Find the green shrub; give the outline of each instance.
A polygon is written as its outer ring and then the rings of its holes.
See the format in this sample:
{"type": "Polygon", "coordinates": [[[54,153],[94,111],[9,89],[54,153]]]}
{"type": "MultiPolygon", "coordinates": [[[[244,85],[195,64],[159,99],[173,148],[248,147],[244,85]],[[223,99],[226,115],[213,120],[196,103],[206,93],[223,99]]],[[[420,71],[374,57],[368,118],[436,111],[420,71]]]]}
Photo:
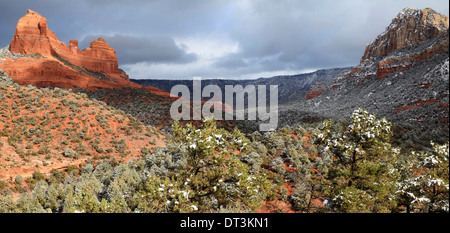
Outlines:
{"type": "Polygon", "coordinates": [[[68,148],[64,151],[63,155],[64,157],[73,158],[74,154],[75,154],[73,150],[74,149],[68,148]]]}
{"type": "Polygon", "coordinates": [[[38,181],[42,180],[46,180],[44,179],[46,178],[44,174],[38,171],[34,171],[32,177],[33,179],[38,181]]]}
{"type": "Polygon", "coordinates": [[[15,183],[19,185],[22,185],[23,181],[24,181],[22,176],[19,174],[18,174],[15,179],[15,183]]]}

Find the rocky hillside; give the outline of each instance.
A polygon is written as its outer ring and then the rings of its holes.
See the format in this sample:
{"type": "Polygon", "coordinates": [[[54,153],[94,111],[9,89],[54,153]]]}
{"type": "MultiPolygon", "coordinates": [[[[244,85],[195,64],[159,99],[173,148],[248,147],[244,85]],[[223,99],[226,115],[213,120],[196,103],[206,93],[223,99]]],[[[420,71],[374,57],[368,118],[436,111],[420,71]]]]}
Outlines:
{"type": "Polygon", "coordinates": [[[37,88],[31,85],[22,86],[14,82],[1,70],[0,77],[0,180],[14,179],[18,174],[25,178],[30,176],[36,171],[46,174],[55,169],[63,171],[72,165],[77,165],[90,161],[94,162],[101,159],[116,158],[116,162],[137,158],[144,152],[156,147],[165,145],[165,136],[156,129],[152,127],[144,125],[133,117],[102,102],[90,100],[87,95],[61,89],[37,88]]]}
{"type": "Polygon", "coordinates": [[[313,116],[319,118],[342,118],[350,116],[353,110],[360,107],[387,118],[397,124],[418,130],[419,137],[435,137],[448,135],[449,123],[448,119],[449,113],[449,55],[448,18],[430,9],[419,10],[407,8],[400,13],[377,39],[368,45],[359,65],[355,67],[346,75],[336,77],[328,89],[322,90],[322,93],[306,101],[290,104],[281,108],[282,119],[287,121],[291,119],[301,119],[300,115],[313,116]]]}

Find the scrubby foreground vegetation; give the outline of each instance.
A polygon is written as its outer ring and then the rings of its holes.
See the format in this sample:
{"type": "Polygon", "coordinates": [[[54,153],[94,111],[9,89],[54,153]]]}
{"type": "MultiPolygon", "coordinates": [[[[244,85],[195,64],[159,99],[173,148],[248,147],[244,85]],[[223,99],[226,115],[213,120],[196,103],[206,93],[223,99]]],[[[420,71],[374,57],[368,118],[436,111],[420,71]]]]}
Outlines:
{"type": "MultiPolygon", "coordinates": [[[[98,212],[280,212],[292,211],[299,212],[369,212],[373,213],[390,212],[449,212],[449,152],[448,143],[444,145],[433,144],[429,150],[417,152],[401,150],[390,143],[392,124],[360,109],[355,111],[349,120],[340,122],[328,121],[313,125],[298,125],[293,128],[285,127],[275,132],[243,134],[237,129],[231,132],[218,128],[213,120],[206,120],[200,129],[188,124],[183,127],[177,121],[173,126],[172,142],[165,147],[154,151],[142,151],[142,158],[131,160],[126,163],[118,163],[114,160],[105,160],[95,165],[88,163],[67,173],[54,172],[48,177],[39,177],[29,184],[33,191],[22,193],[16,201],[11,194],[5,193],[0,199],[0,212],[81,212],[85,213],[98,212]]],[[[16,185],[25,185],[16,179],[16,185]]]]}

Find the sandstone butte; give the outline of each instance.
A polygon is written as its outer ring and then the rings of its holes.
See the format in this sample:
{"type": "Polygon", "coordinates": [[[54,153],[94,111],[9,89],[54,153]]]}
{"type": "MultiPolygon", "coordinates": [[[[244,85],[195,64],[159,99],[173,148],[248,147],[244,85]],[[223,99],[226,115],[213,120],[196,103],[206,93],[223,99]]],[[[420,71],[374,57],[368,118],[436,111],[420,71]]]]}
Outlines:
{"type": "MultiPolygon", "coordinates": [[[[47,25],[47,19],[34,11],[28,10],[27,14],[19,20],[9,49],[12,54],[22,54],[27,56],[3,58],[0,62],[0,69],[4,70],[13,80],[22,85],[32,84],[41,87],[82,88],[91,90],[127,87],[138,88],[144,88],[141,85],[131,82],[128,76],[123,70],[119,69],[117,57],[115,50],[109,46],[107,42],[102,38],[92,41],[89,47],[84,50],[78,49],[78,41],[74,40],[69,41],[69,46],[58,40],[54,32],[49,29],[47,25]]],[[[169,97],[169,93],[155,88],[145,88],[156,94],[169,97]]]]}

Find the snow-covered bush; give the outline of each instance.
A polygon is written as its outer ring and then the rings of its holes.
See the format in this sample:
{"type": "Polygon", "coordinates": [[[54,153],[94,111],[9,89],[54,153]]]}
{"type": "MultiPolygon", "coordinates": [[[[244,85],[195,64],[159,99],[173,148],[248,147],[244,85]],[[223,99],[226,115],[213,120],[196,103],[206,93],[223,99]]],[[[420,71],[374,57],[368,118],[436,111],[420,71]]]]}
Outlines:
{"type": "Polygon", "coordinates": [[[391,146],[390,142],[391,130],[391,123],[384,119],[378,119],[373,115],[362,109],[354,110],[350,124],[341,130],[332,129],[333,125],[331,121],[324,121],[324,133],[317,137],[322,140],[324,148],[324,152],[330,152],[335,158],[332,166],[329,168],[328,177],[330,184],[328,188],[329,195],[331,196],[330,204],[337,212],[389,212],[396,207],[395,189],[398,179],[398,172],[394,165],[399,155],[400,150],[391,146]]]}
{"type": "Polygon", "coordinates": [[[408,212],[449,212],[449,144],[439,145],[432,143],[433,149],[432,151],[419,153],[413,152],[411,157],[418,158],[408,168],[408,175],[398,185],[398,194],[400,199],[406,207],[408,212]]]}

